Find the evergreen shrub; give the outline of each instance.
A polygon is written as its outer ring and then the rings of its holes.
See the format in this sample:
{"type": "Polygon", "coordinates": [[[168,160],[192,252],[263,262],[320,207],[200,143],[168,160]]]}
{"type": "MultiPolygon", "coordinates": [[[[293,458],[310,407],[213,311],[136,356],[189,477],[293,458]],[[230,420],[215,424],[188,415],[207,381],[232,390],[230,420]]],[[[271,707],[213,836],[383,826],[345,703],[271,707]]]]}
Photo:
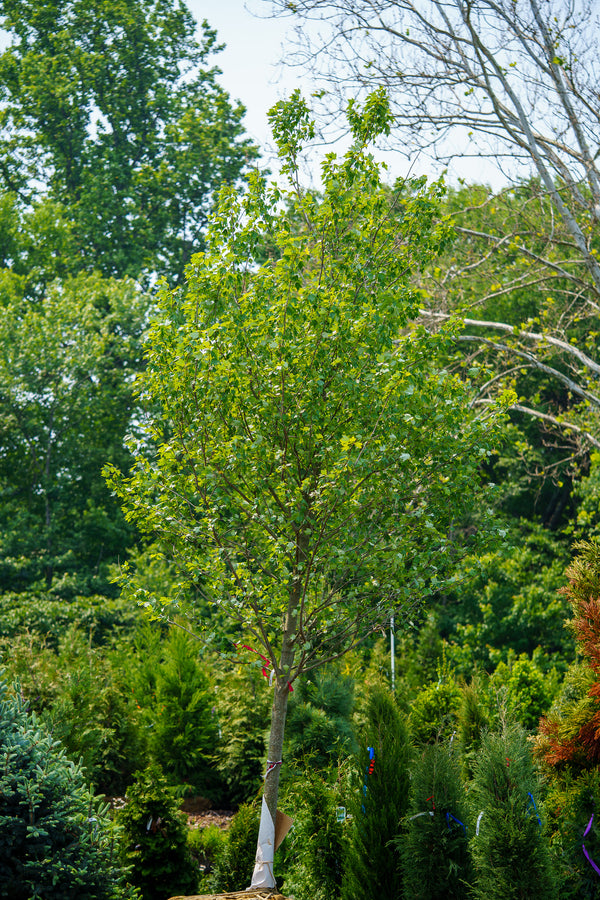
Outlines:
{"type": "Polygon", "coordinates": [[[208,668],[198,656],[198,644],[182,630],[174,626],[163,640],[159,629],[150,626],[141,631],[136,644],[137,664],[132,676],[135,700],[142,709],[148,729],[149,754],[152,761],[159,766],[171,785],[176,786],[181,794],[199,793],[210,799],[217,798],[221,789],[221,780],[216,766],[218,734],[214,689],[207,674],[208,668]]]}
{"type": "Polygon", "coordinates": [[[477,760],[470,795],[473,801],[473,814],[478,825],[471,844],[476,873],[474,896],[482,900],[550,900],[556,896],[556,885],[550,861],[549,848],[543,823],[539,800],[539,789],[534,772],[532,757],[524,728],[511,724],[499,732],[486,735],[477,760]]]}
{"type": "Polygon", "coordinates": [[[258,791],[261,785],[264,769],[263,758],[265,754],[265,731],[269,716],[271,696],[267,680],[262,675],[261,668],[253,665],[239,665],[227,670],[221,669],[217,677],[216,703],[220,735],[217,765],[219,773],[225,785],[229,801],[236,806],[249,801],[258,791]]]}
{"type": "Polygon", "coordinates": [[[285,881],[283,891],[298,900],[336,900],[340,897],[345,849],[344,830],[347,824],[337,812],[341,807],[339,786],[331,783],[312,767],[298,773],[294,786],[286,798],[293,809],[294,825],[284,844],[286,852],[285,881]]]}
{"type": "Polygon", "coordinates": [[[226,839],[215,860],[213,875],[210,881],[211,890],[223,892],[244,890],[250,884],[255,862],[259,828],[259,808],[251,804],[242,805],[233,818],[226,835],[226,839]]]}
{"type": "Polygon", "coordinates": [[[124,884],[124,879],[113,857],[113,832],[106,808],[99,805],[86,786],[81,767],[67,759],[59,743],[52,738],[33,714],[29,714],[19,693],[10,695],[3,681],[0,690],[0,895],[8,900],[81,900],[111,900],[136,896],[124,884]]]}
{"type": "Polygon", "coordinates": [[[428,743],[432,744],[444,739],[449,739],[457,729],[458,723],[458,716],[462,699],[461,690],[449,673],[440,671],[438,680],[434,683],[426,686],[418,693],[412,704],[410,712],[410,732],[415,743],[423,745],[428,743]]]}
{"type": "Polygon", "coordinates": [[[124,794],[135,771],[145,764],[145,736],[140,710],[136,707],[127,679],[131,670],[132,654],[126,647],[119,649],[94,646],[91,636],[77,628],[73,628],[60,638],[58,652],[48,646],[38,635],[21,634],[8,644],[0,642],[2,659],[11,675],[18,678],[27,701],[53,736],[60,741],[69,757],[80,761],[85,770],[86,778],[95,790],[112,796],[124,794]]]}
{"type": "Polygon", "coordinates": [[[460,900],[471,896],[470,883],[473,876],[469,849],[468,822],[465,792],[461,778],[461,766],[457,755],[451,755],[447,746],[436,744],[425,748],[413,767],[411,775],[411,808],[407,823],[407,835],[395,843],[400,845],[404,868],[404,895],[407,900],[437,900],[442,897],[451,897],[460,900]]]}
{"type": "Polygon", "coordinates": [[[343,875],[341,897],[346,900],[397,900],[401,893],[402,878],[398,855],[391,842],[400,835],[401,823],[407,812],[409,796],[409,771],[410,749],[408,730],[392,694],[382,687],[375,687],[367,698],[366,723],[355,762],[354,789],[348,804],[352,819],[348,826],[348,843],[343,875]]]}
{"type": "Polygon", "coordinates": [[[179,811],[177,803],[170,792],[166,778],[156,766],[150,766],[146,771],[136,773],[136,781],[127,791],[125,807],[117,813],[117,820],[122,830],[120,853],[123,864],[130,869],[129,881],[139,889],[144,900],[164,900],[176,894],[190,893],[196,889],[200,874],[189,850],[187,837],[188,829],[185,815],[179,811]]]}

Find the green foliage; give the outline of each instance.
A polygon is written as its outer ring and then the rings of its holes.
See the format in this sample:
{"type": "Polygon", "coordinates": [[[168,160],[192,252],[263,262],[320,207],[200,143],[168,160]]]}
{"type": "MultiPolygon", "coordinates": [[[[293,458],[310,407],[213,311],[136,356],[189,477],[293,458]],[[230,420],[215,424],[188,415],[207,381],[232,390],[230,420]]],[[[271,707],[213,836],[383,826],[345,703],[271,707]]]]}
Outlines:
{"type": "Polygon", "coordinates": [[[558,676],[555,670],[550,673],[544,673],[536,664],[536,653],[531,661],[525,653],[517,657],[513,654],[509,656],[508,663],[501,662],[497,667],[490,681],[493,690],[504,688],[506,709],[512,719],[530,731],[536,730],[542,715],[548,712],[558,688],[558,676]]]}
{"type": "Polygon", "coordinates": [[[217,730],[214,712],[214,694],[207,676],[198,659],[197,644],[183,632],[174,628],[163,646],[164,659],[156,674],[155,714],[150,741],[151,751],[156,759],[161,761],[166,774],[180,782],[190,783],[197,791],[209,791],[215,780],[213,767],[217,738],[217,730]]]}
{"type": "Polygon", "coordinates": [[[136,643],[137,657],[131,668],[131,689],[138,704],[143,710],[143,715],[148,731],[148,747],[151,758],[160,766],[172,785],[182,790],[212,795],[219,783],[215,765],[218,737],[214,690],[200,657],[198,643],[181,629],[173,626],[162,641],[159,628],[148,626],[139,633],[136,643]]]}
{"type": "Polygon", "coordinates": [[[49,648],[36,636],[20,635],[0,645],[3,663],[12,676],[19,678],[24,695],[43,723],[60,742],[71,759],[80,760],[87,780],[99,791],[112,795],[124,792],[135,769],[142,765],[146,749],[140,711],[135,707],[128,683],[129,655],[123,650],[94,647],[84,632],[72,628],[61,640],[57,652],[49,648]]]}
{"type": "Polygon", "coordinates": [[[185,893],[193,891],[197,885],[199,873],[192,859],[187,842],[187,824],[184,815],[178,811],[176,802],[170,794],[166,779],[155,765],[138,773],[136,782],[128,788],[126,806],[117,813],[117,820],[122,829],[120,852],[123,863],[131,869],[129,877],[130,882],[140,889],[143,900],[164,900],[176,893],[185,893]]]}
{"type": "Polygon", "coordinates": [[[456,671],[468,678],[475,664],[491,672],[500,661],[507,661],[511,650],[519,654],[524,653],[531,657],[537,647],[541,647],[548,658],[549,667],[556,665],[564,669],[573,652],[573,640],[564,627],[567,605],[558,590],[564,585],[568,546],[536,524],[522,521],[511,526],[508,542],[491,551],[472,556],[456,567],[454,584],[444,590],[444,607],[440,614],[440,626],[443,634],[452,644],[448,654],[456,671]]]}
{"type": "Polygon", "coordinates": [[[59,744],[26,708],[19,694],[10,696],[3,683],[0,687],[0,755],[2,762],[0,773],[0,896],[12,900],[29,900],[34,897],[62,900],[79,897],[101,900],[113,900],[134,896],[122,886],[122,878],[112,857],[113,836],[105,807],[99,806],[85,785],[83,772],[79,766],[67,760],[59,744]]]}
{"type": "MultiPolygon", "coordinates": [[[[573,484],[588,470],[589,450],[581,431],[595,433],[591,410],[596,406],[593,367],[598,354],[597,313],[589,289],[595,294],[583,256],[573,244],[568,227],[556,217],[544,185],[534,178],[496,192],[483,185],[469,185],[446,193],[445,210],[458,225],[442,259],[426,269],[420,280],[426,303],[432,310],[449,310],[467,317],[467,323],[454,348],[454,360],[477,391],[479,403],[485,404],[499,389],[514,389],[518,404],[511,412],[506,441],[489,469],[491,480],[497,483],[504,513],[512,519],[535,519],[552,532],[565,527],[575,514],[573,484]],[[582,430],[578,433],[561,425],[566,421],[582,430]],[[569,350],[580,353],[574,368],[570,364],[575,361],[569,350]],[[591,365],[579,365],[587,357],[591,365]]],[[[593,501],[581,518],[582,527],[593,526],[593,501]]],[[[585,223],[586,241],[598,241],[591,220],[585,223]]]]}
{"type": "Polygon", "coordinates": [[[141,365],[141,338],[149,301],[132,282],[105,280],[94,274],[51,284],[40,303],[21,298],[3,309],[0,324],[0,574],[4,591],[50,592],[50,596],[72,601],[77,595],[116,594],[110,582],[108,564],[123,557],[134,536],[101,478],[101,466],[110,460],[116,467],[126,469],[130,458],[122,443],[132,417],[132,377],[141,365]]]}
{"type": "Polygon", "coordinates": [[[226,839],[221,851],[217,853],[212,876],[209,880],[212,890],[221,892],[243,890],[248,886],[252,872],[255,860],[259,826],[259,816],[257,808],[252,803],[241,806],[233,818],[226,835],[226,839]]]}
{"type": "Polygon", "coordinates": [[[438,669],[438,678],[436,682],[425,687],[418,693],[411,704],[410,715],[410,730],[413,740],[418,744],[435,743],[441,740],[450,738],[457,728],[458,720],[458,713],[462,698],[461,691],[450,672],[444,669],[438,669]]]}
{"type": "Polygon", "coordinates": [[[55,649],[71,629],[78,628],[90,635],[93,645],[102,645],[108,643],[118,635],[132,633],[135,622],[139,620],[139,611],[126,599],[95,595],[82,597],[78,596],[68,600],[49,592],[32,593],[27,591],[17,592],[8,591],[0,594],[0,639],[12,640],[25,632],[43,638],[45,646],[55,649]]]}
{"type": "Polygon", "coordinates": [[[460,762],[457,756],[450,753],[447,746],[439,743],[425,748],[411,769],[411,805],[407,825],[407,833],[394,842],[403,859],[404,879],[404,896],[409,900],[437,900],[441,897],[466,898],[471,896],[472,869],[469,848],[467,827],[472,828],[467,816],[465,792],[461,778],[460,762]]]}
{"type": "Polygon", "coordinates": [[[3,187],[33,201],[46,194],[67,226],[58,233],[81,268],[119,277],[165,272],[172,278],[181,277],[192,252],[202,245],[202,235],[215,191],[224,183],[235,184],[247,162],[256,156],[256,150],[242,135],[243,107],[233,105],[218,82],[219,69],[207,66],[208,57],[218,49],[215,33],[204,23],[196,40],[196,24],[185,6],[172,0],[113,0],[88,0],[83,4],[73,0],[60,4],[47,0],[32,5],[10,0],[3,0],[0,10],[2,28],[8,35],[8,45],[0,56],[0,96],[3,108],[0,130],[2,153],[8,161],[0,176],[3,187]]]}
{"type": "Polygon", "coordinates": [[[478,834],[472,838],[472,851],[476,873],[475,896],[481,900],[518,900],[547,900],[556,896],[556,884],[550,861],[549,850],[539,800],[539,791],[525,731],[518,725],[504,727],[503,731],[486,735],[475,766],[475,772],[470,794],[474,817],[479,820],[478,834]]]}
{"type": "MultiPolygon", "coordinates": [[[[490,423],[471,417],[461,382],[434,365],[445,338],[407,327],[417,310],[417,298],[407,285],[408,275],[446,238],[443,227],[433,225],[440,186],[425,187],[422,181],[398,184],[394,193],[383,187],[376,163],[356,144],[340,162],[329,156],[323,167],[323,199],[252,180],[242,198],[226,190],[209,229],[206,252],[194,258],[185,290],[163,291],[148,343],[148,368],[140,384],[143,401],[158,405],[173,426],[167,436],[156,419],[151,431],[156,447],[138,455],[132,478],[124,479],[111,469],[110,481],[122,497],[129,519],[160,539],[182,574],[182,584],[194,584],[217,619],[189,610],[194,626],[212,632],[226,617],[261,641],[266,655],[279,658],[285,637],[274,624],[291,612],[289,640],[298,633],[293,655],[287,648],[283,684],[328,657],[341,654],[388,616],[391,608],[405,608],[442,580],[450,542],[447,531],[479,488],[479,468],[494,438],[490,423]],[[266,242],[277,250],[261,265],[260,252],[266,242]]],[[[179,600],[138,593],[160,615],[173,616],[179,600]]]]}
{"type": "Polygon", "coordinates": [[[199,890],[201,890],[212,872],[216,859],[222,851],[226,839],[226,834],[216,823],[203,827],[192,828],[188,829],[187,841],[188,847],[198,869],[202,873],[199,890]]]}
{"type": "Polygon", "coordinates": [[[473,766],[478,754],[484,732],[488,729],[490,723],[489,694],[484,688],[480,677],[474,676],[469,683],[463,686],[461,702],[458,712],[458,744],[466,775],[471,779],[473,771],[473,766]]]}
{"type": "Polygon", "coordinates": [[[344,860],[344,830],[347,824],[337,819],[337,810],[340,806],[340,783],[331,784],[327,774],[317,769],[307,768],[296,773],[293,786],[286,796],[286,801],[294,811],[294,825],[291,833],[286,839],[286,866],[284,892],[292,895],[298,900],[335,900],[340,897],[344,860]]]}
{"type": "Polygon", "coordinates": [[[354,789],[348,807],[353,817],[348,828],[348,848],[343,875],[341,896],[346,900],[397,900],[402,886],[400,867],[396,852],[390,844],[400,833],[400,823],[407,811],[409,799],[409,770],[410,748],[407,728],[391,694],[381,687],[371,690],[366,709],[366,725],[360,740],[360,748],[355,761],[354,789]]]}
{"type": "MultiPolygon", "coordinates": [[[[160,619],[185,614],[192,628],[214,635],[232,628],[260,645],[276,676],[268,752],[271,760],[281,761],[288,690],[298,676],[344,654],[398,611],[415,606],[445,578],[454,525],[480,490],[480,464],[488,457],[494,436],[490,420],[473,416],[461,381],[436,365],[447,338],[409,325],[418,312],[418,298],[408,285],[410,273],[424,263],[445,239],[445,227],[434,223],[441,185],[426,186],[424,179],[398,183],[392,192],[382,184],[380,167],[358,139],[340,161],[331,153],[322,165],[323,195],[304,194],[298,186],[296,157],[310,116],[298,93],[273,111],[290,186],[285,190],[253,176],[243,196],[224,189],[207,234],[207,250],[193,258],[184,288],[162,291],[148,341],[147,368],[139,383],[141,397],[150,413],[148,442],[139,448],[130,478],[108,465],[105,471],[131,522],[160,543],[165,555],[176,562],[181,590],[154,598],[127,573],[122,580],[160,619]]],[[[272,820],[276,813],[279,768],[265,784],[265,800],[272,820]]],[[[380,123],[382,97],[366,107],[380,123]]]]}
{"type": "Polygon", "coordinates": [[[596,769],[581,772],[576,778],[566,772],[563,778],[553,778],[546,805],[552,828],[551,850],[560,885],[560,900],[591,900],[598,897],[600,887],[598,874],[592,866],[590,860],[598,866],[600,858],[600,831],[598,825],[598,810],[600,806],[600,773],[596,769]],[[584,855],[584,846],[589,858],[584,855]]]}
{"type": "Polygon", "coordinates": [[[571,606],[573,617],[569,624],[574,635],[584,664],[572,666],[561,695],[546,719],[540,723],[540,736],[538,740],[538,748],[549,765],[593,768],[600,761],[600,743],[599,736],[600,714],[598,703],[600,696],[600,543],[595,539],[575,545],[579,553],[567,570],[568,584],[563,591],[571,606]]]}
{"type": "Polygon", "coordinates": [[[233,667],[218,665],[216,674],[217,685],[215,698],[220,734],[217,764],[220,775],[227,788],[227,794],[230,801],[237,805],[251,800],[259,790],[264,771],[263,760],[266,748],[265,735],[271,699],[268,683],[257,666],[243,664],[233,667]]]}
{"type": "Polygon", "coordinates": [[[351,719],[354,702],[354,680],[334,667],[329,667],[296,682],[294,693],[289,702],[286,724],[287,756],[321,768],[326,768],[353,749],[353,739],[351,719]]]}

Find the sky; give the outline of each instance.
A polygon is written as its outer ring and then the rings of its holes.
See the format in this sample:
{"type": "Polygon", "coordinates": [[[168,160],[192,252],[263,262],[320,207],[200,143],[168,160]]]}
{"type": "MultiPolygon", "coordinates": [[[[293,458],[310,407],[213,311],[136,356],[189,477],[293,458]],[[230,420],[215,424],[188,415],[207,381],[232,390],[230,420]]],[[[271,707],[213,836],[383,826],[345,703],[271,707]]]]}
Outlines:
{"type": "Polygon", "coordinates": [[[311,88],[302,79],[300,73],[279,63],[285,53],[285,39],[290,27],[289,20],[263,17],[268,4],[259,0],[251,0],[247,3],[238,0],[186,0],[186,4],[198,22],[205,18],[211,27],[217,30],[219,42],[226,44],[226,48],[212,59],[224,71],[219,80],[233,100],[240,100],[246,108],[245,127],[249,136],[264,149],[267,164],[273,162],[267,111],[279,100],[288,95],[299,86],[307,96],[311,88]],[[261,17],[249,10],[259,11],[262,6],[261,17]]]}
{"type": "MultiPolygon", "coordinates": [[[[287,96],[296,88],[300,88],[306,98],[322,85],[311,83],[303,72],[282,62],[286,56],[286,47],[292,37],[293,23],[291,18],[275,18],[266,16],[271,4],[264,0],[186,0],[186,4],[198,22],[205,18],[218,33],[219,41],[226,44],[225,50],[214,57],[214,61],[223,71],[220,82],[234,100],[240,100],[246,108],[245,127],[248,134],[263,150],[263,162],[275,172],[277,168],[267,116],[267,112],[277,100],[287,96]]],[[[389,181],[411,174],[438,178],[444,168],[422,155],[410,164],[401,153],[390,151],[378,155],[387,164],[389,181]]],[[[459,175],[471,181],[485,182],[498,189],[507,183],[493,165],[470,159],[463,161],[463,172],[459,156],[448,172],[448,183],[455,183],[459,175]]],[[[319,160],[332,146],[312,149],[309,165],[304,168],[304,176],[318,184],[319,160]]]]}
{"type": "MultiPolygon", "coordinates": [[[[186,4],[197,20],[206,19],[211,27],[217,30],[219,41],[226,44],[226,49],[214,57],[214,61],[223,71],[220,82],[234,100],[240,100],[246,108],[245,125],[248,135],[263,148],[263,159],[275,172],[277,167],[267,117],[268,110],[280,99],[287,96],[296,88],[300,88],[306,98],[320,85],[312,83],[299,69],[280,63],[286,56],[286,43],[291,36],[293,25],[290,18],[268,18],[265,14],[270,4],[263,0],[200,0],[186,0],[186,4]]],[[[389,180],[408,174],[409,165],[399,153],[381,153],[389,168],[389,180]]],[[[315,148],[311,154],[312,166],[304,169],[304,174],[316,182],[318,178],[318,164],[324,153],[331,150],[331,146],[315,148]]],[[[412,169],[412,174],[424,174],[435,177],[441,174],[441,167],[434,171],[427,160],[420,160],[412,169]]]]}

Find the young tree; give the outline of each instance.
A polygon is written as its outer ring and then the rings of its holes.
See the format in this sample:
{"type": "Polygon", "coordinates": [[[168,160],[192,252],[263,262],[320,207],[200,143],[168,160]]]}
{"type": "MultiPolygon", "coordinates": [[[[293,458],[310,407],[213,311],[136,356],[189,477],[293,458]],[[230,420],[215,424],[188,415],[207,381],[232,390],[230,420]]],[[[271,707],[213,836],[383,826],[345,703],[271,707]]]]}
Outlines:
{"type": "Polygon", "coordinates": [[[10,41],[0,56],[0,146],[2,154],[0,185],[29,204],[44,195],[59,203],[72,225],[72,235],[81,267],[117,277],[167,272],[171,279],[180,278],[192,252],[202,247],[202,235],[214,195],[223,182],[233,184],[257,151],[242,135],[243,106],[233,104],[218,82],[219,70],[206,64],[217,49],[216,34],[204,21],[198,41],[195,20],[180,0],[73,0],[26,3],[16,0],[1,0],[0,24],[10,41]]]}
{"type": "Polygon", "coordinates": [[[557,895],[556,884],[550,861],[549,850],[538,808],[539,800],[531,753],[524,730],[517,726],[504,726],[501,732],[486,734],[477,761],[470,794],[478,822],[477,832],[471,843],[476,875],[474,896],[480,900],[505,900],[509,898],[549,900],[557,895]]]}
{"type": "Polygon", "coordinates": [[[447,745],[437,743],[425,747],[411,769],[411,805],[407,823],[407,832],[395,841],[403,860],[404,874],[404,896],[409,900],[432,900],[445,896],[460,900],[471,896],[472,868],[469,850],[465,789],[461,777],[461,765],[457,755],[452,755],[447,745]]]}
{"type": "MultiPolygon", "coordinates": [[[[386,189],[366,145],[390,123],[386,96],[380,92],[369,98],[363,111],[349,107],[354,144],[340,162],[331,154],[323,165],[323,196],[302,193],[298,185],[297,162],[302,143],[313,134],[307,107],[298,94],[274,107],[271,119],[289,183],[287,190],[252,178],[243,197],[225,189],[208,233],[206,252],[193,259],[185,288],[161,292],[159,315],[149,335],[147,369],[141,381],[141,398],[164,411],[152,430],[153,445],[140,448],[131,478],[110,475],[130,518],[156,537],[180,568],[183,583],[193,583],[202,602],[188,610],[193,628],[216,631],[226,621],[230,635],[255,642],[273,672],[274,690],[262,826],[274,821],[288,696],[297,677],[344,653],[397,612],[405,617],[441,579],[462,513],[475,503],[479,482],[478,467],[495,438],[491,420],[471,417],[462,384],[434,364],[442,339],[410,326],[417,300],[407,283],[411,272],[431,257],[445,233],[433,225],[439,188],[419,181],[386,189]]],[[[186,606],[183,598],[157,599],[156,613],[170,617],[186,606]]]]}
{"type": "Polygon", "coordinates": [[[366,724],[360,742],[360,749],[355,758],[355,789],[350,800],[351,820],[348,824],[348,837],[341,888],[341,900],[397,900],[401,895],[403,883],[402,870],[395,844],[401,842],[402,821],[408,809],[410,788],[409,769],[411,750],[408,728],[391,693],[381,686],[377,686],[370,692],[365,710],[366,724]]]}

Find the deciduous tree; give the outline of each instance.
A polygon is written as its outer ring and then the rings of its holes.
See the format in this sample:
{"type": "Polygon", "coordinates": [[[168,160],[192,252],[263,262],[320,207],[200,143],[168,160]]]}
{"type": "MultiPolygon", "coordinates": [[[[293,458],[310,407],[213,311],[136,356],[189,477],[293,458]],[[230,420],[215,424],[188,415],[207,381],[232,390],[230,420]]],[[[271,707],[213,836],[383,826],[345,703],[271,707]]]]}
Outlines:
{"type": "MultiPolygon", "coordinates": [[[[418,300],[408,284],[411,272],[429,259],[445,236],[435,224],[438,185],[400,184],[392,192],[381,184],[379,169],[365,147],[374,136],[389,126],[389,108],[381,91],[370,97],[362,111],[351,105],[349,115],[354,141],[341,161],[330,155],[323,165],[323,195],[304,194],[299,187],[297,164],[302,145],[313,134],[308,109],[297,94],[273,108],[272,120],[289,185],[286,189],[252,179],[244,196],[225,190],[209,231],[206,252],[195,257],[184,288],[163,292],[148,344],[148,367],[140,386],[142,400],[163,409],[129,479],[111,475],[131,520],[161,540],[165,552],[177,561],[184,583],[193,583],[204,602],[189,610],[192,628],[212,630],[222,622],[264,656],[273,675],[274,691],[262,824],[274,820],[288,695],[298,677],[349,650],[396,612],[405,617],[442,578],[463,513],[472,505],[479,486],[478,470],[495,438],[492,420],[470,416],[462,383],[435,364],[443,339],[411,326],[418,300]]],[[[177,597],[156,600],[157,614],[171,617],[181,609],[177,597]]]]}
{"type": "Polygon", "coordinates": [[[204,21],[197,39],[194,19],[181,0],[67,0],[58,4],[55,0],[1,0],[0,25],[9,35],[9,44],[0,56],[0,150],[0,183],[3,189],[19,196],[26,205],[46,194],[60,205],[73,227],[72,232],[81,268],[117,277],[167,272],[172,279],[180,278],[193,250],[199,249],[214,194],[223,183],[235,183],[256,150],[243,136],[243,107],[232,103],[218,81],[219,69],[209,65],[209,58],[218,48],[215,32],[204,21]]]}
{"type": "Polygon", "coordinates": [[[121,556],[131,541],[131,532],[106,488],[100,472],[107,460],[126,468],[129,456],[123,445],[133,411],[132,378],[141,365],[141,338],[149,302],[132,281],[117,282],[94,275],[83,275],[63,283],[55,282],[40,303],[23,298],[4,307],[0,321],[0,578],[3,590],[57,589],[58,595],[88,594],[108,589],[105,564],[121,556]]]}

